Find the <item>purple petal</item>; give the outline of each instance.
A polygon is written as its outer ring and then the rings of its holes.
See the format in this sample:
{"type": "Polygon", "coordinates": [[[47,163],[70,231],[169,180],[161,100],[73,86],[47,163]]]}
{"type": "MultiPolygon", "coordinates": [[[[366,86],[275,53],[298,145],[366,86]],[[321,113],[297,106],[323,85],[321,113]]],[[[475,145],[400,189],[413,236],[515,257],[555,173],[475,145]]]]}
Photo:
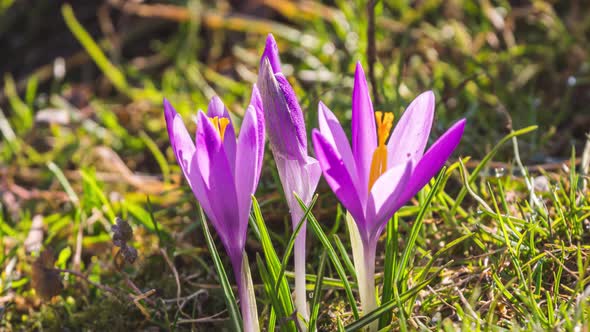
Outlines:
{"type": "Polygon", "coordinates": [[[258,111],[263,111],[263,105],[262,100],[259,89],[258,88],[256,84],[254,84],[252,88],[250,104],[251,105],[258,111]]]}
{"type": "Polygon", "coordinates": [[[290,110],[290,120],[296,131],[298,141],[299,145],[302,150],[307,151],[307,140],[305,124],[305,120],[301,109],[294,91],[292,87],[288,81],[281,72],[275,75],[276,79],[288,105],[288,109],[290,110]]]}
{"type": "Polygon", "coordinates": [[[359,191],[364,198],[368,190],[368,185],[369,175],[373,154],[377,146],[377,142],[374,112],[364,72],[359,61],[356,67],[352,99],[352,150],[356,163],[358,174],[359,191]]]}
{"type": "Polygon", "coordinates": [[[396,204],[400,196],[404,191],[405,186],[410,178],[412,170],[412,162],[410,161],[405,164],[395,166],[389,169],[376,180],[372,188],[367,206],[367,215],[374,215],[374,218],[366,217],[373,222],[370,226],[373,233],[372,236],[379,236],[380,230],[386,221],[390,219],[393,214],[396,210],[396,204]]]}
{"type": "Polygon", "coordinates": [[[257,137],[258,142],[257,145],[258,149],[257,151],[258,159],[258,163],[256,171],[256,178],[258,179],[260,175],[264,156],[265,135],[264,114],[262,100],[258,88],[256,84],[253,85],[251,100],[250,105],[254,107],[256,111],[256,119],[258,123],[257,126],[258,130],[257,137]]]}
{"type": "Polygon", "coordinates": [[[405,164],[408,160],[418,160],[422,157],[431,129],[434,115],[435,97],[432,91],[427,91],[415,98],[402,115],[391,136],[387,145],[388,153],[388,167],[401,164],[405,164]]]}
{"type": "Polygon", "coordinates": [[[265,48],[261,57],[260,64],[262,69],[265,57],[269,60],[273,73],[281,72],[281,66],[278,49],[276,42],[272,34],[269,33],[267,37],[266,42],[265,48]]]}
{"type": "Polygon", "coordinates": [[[194,195],[206,214],[211,220],[215,215],[209,200],[208,190],[206,188],[198,166],[198,157],[196,153],[193,156],[190,169],[189,170],[189,174],[187,178],[189,182],[194,195]]]}
{"type": "Polygon", "coordinates": [[[334,147],[341,156],[347,169],[349,174],[351,174],[355,187],[358,191],[357,175],[357,171],[351,148],[345,133],[336,116],[320,101],[318,109],[318,121],[319,129],[323,137],[328,141],[330,145],[334,147]]]}
{"type": "MultiPolygon", "coordinates": [[[[301,208],[294,194],[295,192],[305,203],[309,203],[309,192],[307,189],[306,183],[308,179],[305,167],[302,163],[297,160],[289,159],[279,155],[274,158],[275,160],[279,176],[290,211],[292,215],[294,210],[299,216],[300,214],[301,208]]],[[[293,224],[294,228],[299,221],[299,220],[292,220],[293,224]]]]}
{"type": "MultiPolygon", "coordinates": [[[[316,189],[322,174],[322,170],[319,161],[312,157],[308,157],[308,160],[305,166],[308,177],[307,187],[307,191],[309,195],[308,199],[311,201],[312,196],[316,189]]],[[[306,203],[310,202],[305,201],[306,203]]]]}
{"type": "Polygon", "coordinates": [[[228,156],[228,159],[233,172],[235,167],[236,143],[236,137],[234,128],[228,111],[225,107],[222,101],[218,96],[212,97],[208,106],[207,115],[211,117],[227,118],[229,120],[229,124],[226,128],[223,140],[224,148],[228,156]]]}
{"type": "Polygon", "coordinates": [[[404,204],[426,185],[430,180],[443,166],[458,145],[460,141],[464,131],[466,120],[462,119],[456,123],[441,136],[429,149],[420,160],[416,166],[406,187],[397,204],[398,208],[404,204]]]}
{"type": "Polygon", "coordinates": [[[235,179],[235,184],[239,207],[240,220],[239,231],[240,236],[245,237],[251,203],[251,196],[256,190],[258,182],[257,169],[259,162],[259,148],[258,127],[259,123],[256,118],[256,111],[253,106],[249,106],[245,113],[238,139],[237,164],[235,179]]]}
{"type": "Polygon", "coordinates": [[[359,194],[355,188],[353,181],[339,153],[317,129],[313,129],[312,134],[312,140],[317,158],[323,171],[324,177],[331,188],[344,207],[349,211],[356,221],[359,228],[365,230],[366,226],[363,207],[359,198],[359,194]]]}
{"type": "Polygon", "coordinates": [[[164,113],[170,142],[177,161],[180,166],[186,178],[188,179],[188,175],[193,155],[195,151],[195,147],[191,137],[186,128],[181,118],[174,109],[167,99],[164,99],[163,103],[164,107],[164,113]]]}
{"type": "MultiPolygon", "coordinates": [[[[302,163],[297,160],[287,159],[278,155],[275,159],[279,175],[291,213],[302,210],[293,193],[296,193],[304,203],[308,204],[311,200],[321,176],[322,171],[318,161],[309,156],[306,163],[302,163]]],[[[293,220],[295,227],[299,220],[293,220]]]]}
{"type": "Polygon", "coordinates": [[[307,155],[304,123],[303,123],[301,111],[296,103],[288,103],[296,97],[291,93],[285,95],[284,91],[289,92],[283,84],[282,88],[276,77],[282,76],[272,74],[269,61],[265,60],[260,71],[258,81],[264,112],[265,126],[273,154],[277,155],[281,155],[289,159],[293,159],[305,162],[307,155]]]}
{"type": "Polygon", "coordinates": [[[240,212],[238,204],[234,179],[231,168],[218,132],[203,112],[199,112],[197,119],[196,150],[196,165],[203,181],[204,191],[209,200],[211,214],[208,215],[210,219],[220,236],[226,248],[233,247],[243,247],[245,244],[245,240],[239,232],[240,212]]]}
{"type": "Polygon", "coordinates": [[[208,215],[212,212],[211,211],[208,198],[204,191],[204,185],[198,167],[196,167],[196,159],[195,146],[179,115],[174,110],[171,104],[165,99],[164,101],[165,115],[168,131],[173,151],[187,181],[195,196],[208,215]]]}

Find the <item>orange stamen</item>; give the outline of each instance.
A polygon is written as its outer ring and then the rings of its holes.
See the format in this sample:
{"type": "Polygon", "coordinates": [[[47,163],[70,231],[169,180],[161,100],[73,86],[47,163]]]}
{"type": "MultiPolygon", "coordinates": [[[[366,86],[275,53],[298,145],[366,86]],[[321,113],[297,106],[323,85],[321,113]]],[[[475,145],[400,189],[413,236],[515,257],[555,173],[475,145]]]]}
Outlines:
{"type": "Polygon", "coordinates": [[[375,115],[377,128],[378,141],[378,145],[373,154],[369,177],[368,188],[369,192],[376,181],[387,169],[387,150],[385,144],[393,125],[394,117],[392,113],[384,113],[376,110],[375,115]]]}
{"type": "Polygon", "coordinates": [[[224,137],[226,129],[229,123],[229,119],[224,117],[219,117],[215,116],[217,117],[210,117],[209,119],[210,121],[218,132],[222,141],[224,140],[224,137]]]}

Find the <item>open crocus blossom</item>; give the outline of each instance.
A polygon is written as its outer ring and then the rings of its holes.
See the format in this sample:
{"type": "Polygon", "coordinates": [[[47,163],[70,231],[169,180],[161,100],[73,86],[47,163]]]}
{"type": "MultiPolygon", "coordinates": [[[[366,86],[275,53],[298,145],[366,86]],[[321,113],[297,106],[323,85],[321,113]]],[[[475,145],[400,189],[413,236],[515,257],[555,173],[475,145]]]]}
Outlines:
{"type": "MultiPolygon", "coordinates": [[[[294,194],[298,195],[306,205],[310,203],[321,174],[319,163],[307,154],[307,139],[304,118],[293,89],[285,77],[281,72],[281,68],[277,45],[272,35],[269,34],[266,42],[266,46],[261,58],[261,64],[258,81],[260,88],[268,136],[271,149],[276,162],[279,175],[290,210],[294,230],[304,214],[294,194]]],[[[307,321],[308,315],[305,288],[305,240],[306,226],[304,222],[296,238],[294,254],[295,266],[295,302],[298,313],[307,321]]],[[[302,328],[306,324],[301,324],[302,328]]]]}
{"type": "Polygon", "coordinates": [[[362,253],[364,266],[360,266],[355,256],[355,267],[366,281],[364,285],[359,285],[362,306],[365,314],[375,308],[376,302],[374,291],[375,252],[377,241],[384,227],[393,214],[420,190],[443,166],[457,146],[462,136],[465,125],[465,119],[460,120],[448,130],[424,153],[434,116],[435,99],[431,91],[420,94],[406,109],[387,142],[393,123],[393,113],[374,112],[362,66],[357,62],[352,98],[352,147],[348,141],[344,131],[334,114],[323,103],[319,103],[319,130],[314,129],[312,135],[313,145],[325,178],[337,197],[355,221],[363,248],[362,253]]]}
{"type": "Polygon", "coordinates": [[[244,268],[245,247],[249,215],[252,202],[251,198],[257,187],[263,158],[264,140],[264,121],[258,89],[254,85],[251,103],[246,110],[239,135],[237,139],[228,111],[218,97],[212,97],[206,114],[199,110],[196,121],[196,138],[194,144],[182,120],[168,101],[164,100],[165,117],[171,146],[188,183],[197,199],[216,230],[231,261],[237,283],[244,327],[245,331],[258,331],[256,304],[250,302],[248,283],[251,279],[244,268]]]}

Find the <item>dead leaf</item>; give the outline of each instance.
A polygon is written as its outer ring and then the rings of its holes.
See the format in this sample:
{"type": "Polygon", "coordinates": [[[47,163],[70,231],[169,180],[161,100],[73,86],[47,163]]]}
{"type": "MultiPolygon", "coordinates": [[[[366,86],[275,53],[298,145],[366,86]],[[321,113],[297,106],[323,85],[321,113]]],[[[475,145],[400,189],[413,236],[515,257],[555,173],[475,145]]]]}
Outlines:
{"type": "Polygon", "coordinates": [[[51,300],[49,299],[60,294],[64,287],[61,281],[61,277],[59,272],[52,267],[55,262],[55,258],[51,250],[48,249],[40,253],[40,255],[32,265],[32,285],[38,295],[45,301],[51,300]]]}

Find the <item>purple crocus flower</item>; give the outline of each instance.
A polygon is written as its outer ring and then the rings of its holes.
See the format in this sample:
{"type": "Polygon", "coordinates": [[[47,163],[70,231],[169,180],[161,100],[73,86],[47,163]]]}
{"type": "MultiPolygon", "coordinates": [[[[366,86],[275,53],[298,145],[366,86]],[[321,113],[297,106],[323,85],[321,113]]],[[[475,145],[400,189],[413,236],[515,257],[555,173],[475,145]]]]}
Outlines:
{"type": "Polygon", "coordinates": [[[230,258],[237,282],[241,308],[245,330],[251,330],[257,323],[255,303],[249,303],[247,283],[242,270],[249,215],[252,202],[251,197],[256,190],[260,174],[264,150],[264,121],[258,89],[254,85],[251,103],[246,110],[239,135],[237,139],[229,114],[220,98],[213,97],[208,106],[207,114],[199,110],[196,121],[196,138],[194,143],[181,118],[168,101],[164,99],[164,110],[170,142],[177,160],[193,192],[218,234],[230,258]]]}
{"type": "Polygon", "coordinates": [[[384,227],[393,214],[420,190],[440,170],[457,146],[462,136],[465,125],[465,119],[460,120],[448,130],[424,153],[433,121],[435,101],[434,94],[430,91],[420,94],[407,108],[387,141],[394,120],[391,113],[374,112],[362,66],[357,62],[352,98],[352,146],[350,145],[343,129],[335,115],[323,103],[319,103],[319,130],[314,129],[312,133],[312,141],[325,178],[337,197],[355,221],[363,245],[364,267],[355,267],[366,273],[367,289],[361,288],[361,300],[365,314],[375,306],[374,285],[374,275],[375,253],[377,241],[384,227]]]}
{"type": "MultiPolygon", "coordinates": [[[[267,133],[271,149],[276,162],[279,175],[290,210],[294,230],[304,214],[293,193],[298,195],[304,203],[309,204],[321,176],[321,169],[317,160],[308,156],[307,147],[307,138],[304,117],[293,89],[281,71],[281,66],[277,46],[272,34],[269,34],[266,41],[266,46],[262,54],[258,82],[260,88],[265,117],[267,133]]],[[[295,241],[294,259],[295,263],[295,299],[297,311],[304,319],[308,319],[305,289],[305,242],[306,224],[304,223],[295,241]]]]}

